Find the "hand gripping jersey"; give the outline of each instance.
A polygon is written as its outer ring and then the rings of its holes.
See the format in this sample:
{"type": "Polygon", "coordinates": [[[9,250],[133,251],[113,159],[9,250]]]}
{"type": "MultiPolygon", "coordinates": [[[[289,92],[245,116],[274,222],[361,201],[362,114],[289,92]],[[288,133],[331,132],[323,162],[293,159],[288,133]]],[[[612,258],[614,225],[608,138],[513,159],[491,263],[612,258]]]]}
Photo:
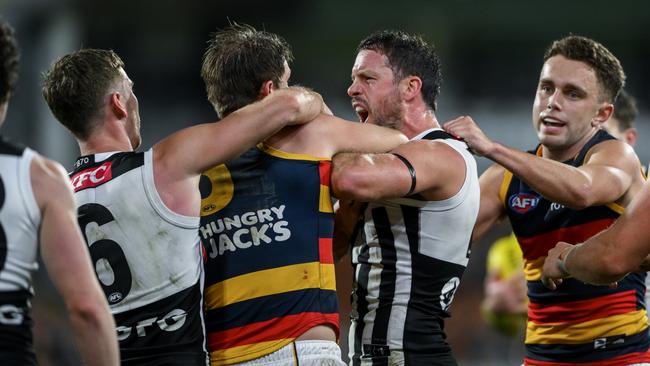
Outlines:
{"type": "Polygon", "coordinates": [[[32,190],[30,174],[30,165],[34,154],[32,150],[14,145],[5,141],[0,136],[0,365],[37,365],[33,348],[31,310],[30,300],[32,296],[32,272],[37,270],[38,237],[41,215],[32,190]]]}
{"type": "Polygon", "coordinates": [[[208,345],[213,365],[228,365],[261,357],[282,348],[309,329],[318,325],[329,325],[338,332],[339,321],[332,250],[333,220],[332,204],[329,192],[330,172],[330,159],[283,153],[262,144],[238,158],[205,172],[201,182],[202,202],[202,215],[200,233],[206,252],[206,325],[208,332],[208,345]]]}
{"type": "Polygon", "coordinates": [[[448,145],[462,155],[465,161],[466,178],[461,188],[453,197],[440,201],[424,201],[416,195],[403,198],[371,202],[365,212],[362,242],[355,244],[351,253],[355,272],[350,333],[350,358],[353,365],[359,365],[363,359],[373,360],[373,364],[383,365],[392,350],[404,352],[405,365],[456,365],[445,339],[443,318],[448,317],[448,311],[469,259],[471,234],[478,214],[480,198],[476,164],[466,145],[439,129],[431,129],[423,132],[411,140],[429,139],[439,141],[448,145]]]}
{"type": "MultiPolygon", "coordinates": [[[[571,278],[566,278],[557,290],[548,290],[540,281],[542,267],[548,252],[559,240],[574,244],[584,241],[611,225],[624,209],[615,203],[591,207],[577,211],[547,200],[506,170],[500,193],[516,236],[523,252],[525,273],[528,284],[529,305],[526,338],[526,365],[547,365],[552,366],[581,364],[590,366],[621,365],[649,362],[646,311],[643,299],[645,290],[645,273],[633,273],[626,276],[615,288],[589,285],[571,278]]],[[[581,166],[590,150],[594,145],[614,138],[601,130],[585,145],[575,158],[564,163],[576,167],[581,166]]],[[[541,156],[541,146],[537,147],[536,154],[541,156]]]]}
{"type": "Polygon", "coordinates": [[[86,239],[97,274],[117,324],[117,332],[123,364],[207,365],[207,356],[202,317],[202,284],[203,276],[200,244],[197,233],[199,218],[182,216],[171,211],[163,203],[154,186],[152,149],[142,153],[129,152],[107,153],[79,157],[75,165],[75,171],[70,174],[77,202],[80,227],[86,239]]]}

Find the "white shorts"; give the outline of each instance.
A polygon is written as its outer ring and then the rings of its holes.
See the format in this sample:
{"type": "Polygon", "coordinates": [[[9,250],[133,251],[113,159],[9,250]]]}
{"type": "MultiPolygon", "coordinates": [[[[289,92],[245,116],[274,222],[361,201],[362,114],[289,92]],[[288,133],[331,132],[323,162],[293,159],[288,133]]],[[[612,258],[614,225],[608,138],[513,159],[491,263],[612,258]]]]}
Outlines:
{"type": "Polygon", "coordinates": [[[341,353],[339,345],[335,342],[331,341],[311,340],[305,340],[303,341],[295,341],[268,355],[252,360],[237,364],[235,366],[345,366],[341,358],[341,353]]]}

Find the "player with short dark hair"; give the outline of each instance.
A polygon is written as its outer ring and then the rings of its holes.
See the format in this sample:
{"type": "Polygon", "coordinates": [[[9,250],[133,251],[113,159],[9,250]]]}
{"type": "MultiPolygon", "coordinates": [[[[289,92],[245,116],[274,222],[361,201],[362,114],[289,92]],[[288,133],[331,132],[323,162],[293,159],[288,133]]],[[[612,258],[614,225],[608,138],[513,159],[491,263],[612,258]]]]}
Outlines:
{"type": "Polygon", "coordinates": [[[114,52],[105,50],[83,49],[64,56],[54,64],[45,77],[43,93],[53,113],[76,137],[81,153],[70,175],[78,203],[78,219],[90,250],[101,285],[116,320],[123,364],[207,365],[203,318],[203,265],[198,231],[201,196],[198,189],[200,173],[209,167],[234,157],[286,125],[308,122],[319,114],[323,106],[319,95],[300,88],[285,89],[272,97],[233,112],[218,123],[202,124],[181,130],[164,139],[145,152],[136,152],[141,140],[138,101],[133,92],[133,83],[124,71],[124,64],[114,52]]]}

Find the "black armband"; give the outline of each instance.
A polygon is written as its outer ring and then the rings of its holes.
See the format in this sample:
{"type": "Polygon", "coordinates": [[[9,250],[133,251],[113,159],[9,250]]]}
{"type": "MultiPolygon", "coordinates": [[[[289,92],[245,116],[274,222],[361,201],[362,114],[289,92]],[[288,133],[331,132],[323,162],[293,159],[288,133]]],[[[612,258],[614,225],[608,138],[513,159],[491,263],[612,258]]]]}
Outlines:
{"type": "Polygon", "coordinates": [[[412,194],[415,189],[416,185],[416,173],[414,168],[410,162],[404,157],[403,156],[396,153],[391,153],[394,155],[398,158],[404,163],[408,170],[411,178],[411,184],[410,188],[408,192],[405,196],[408,196],[412,194]]]}

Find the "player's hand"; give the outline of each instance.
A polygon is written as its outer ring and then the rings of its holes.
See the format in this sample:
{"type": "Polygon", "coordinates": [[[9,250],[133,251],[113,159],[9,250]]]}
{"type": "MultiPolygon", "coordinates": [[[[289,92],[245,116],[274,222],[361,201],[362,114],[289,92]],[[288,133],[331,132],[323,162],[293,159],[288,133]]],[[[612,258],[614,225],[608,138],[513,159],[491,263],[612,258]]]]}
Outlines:
{"type": "Polygon", "coordinates": [[[574,245],[563,242],[559,242],[556,246],[549,251],[544,263],[543,267],[541,280],[543,284],[551,290],[555,290],[562,282],[562,278],[568,277],[566,273],[562,273],[559,262],[563,260],[566,254],[574,245]]]}
{"type": "Polygon", "coordinates": [[[467,144],[474,154],[481,156],[489,156],[497,144],[488,138],[473,120],[470,116],[462,116],[443,124],[443,129],[452,135],[461,139],[467,144]]]}
{"type": "Polygon", "coordinates": [[[289,125],[304,124],[313,120],[322,113],[332,113],[325,104],[321,95],[307,88],[295,86],[279,89],[275,93],[285,93],[289,94],[297,105],[297,112],[292,120],[288,123],[289,125]]]}

